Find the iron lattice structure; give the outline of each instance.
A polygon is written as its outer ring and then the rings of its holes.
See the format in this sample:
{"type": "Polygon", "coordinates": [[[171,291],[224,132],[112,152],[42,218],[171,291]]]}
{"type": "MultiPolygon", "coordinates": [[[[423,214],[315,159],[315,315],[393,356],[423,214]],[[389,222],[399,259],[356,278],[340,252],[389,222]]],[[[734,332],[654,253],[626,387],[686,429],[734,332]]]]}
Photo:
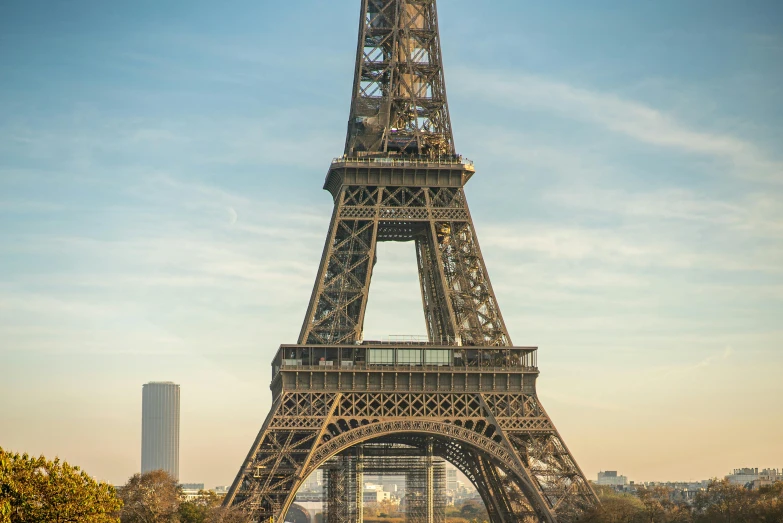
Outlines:
{"type": "Polygon", "coordinates": [[[406,154],[426,154],[429,158],[455,154],[447,103],[436,8],[433,1],[407,1],[363,0],[362,4],[353,93],[345,152],[349,156],[364,154],[395,152],[406,154]]]}
{"type": "Polygon", "coordinates": [[[395,476],[403,478],[401,506],[406,523],[444,523],[446,502],[445,494],[445,462],[433,456],[434,445],[431,440],[424,448],[419,448],[396,444],[373,443],[347,449],[321,467],[325,472],[324,494],[323,499],[327,500],[323,522],[331,523],[363,522],[363,480],[366,474],[371,477],[395,476]]]}
{"type": "MultiPolygon", "coordinates": [[[[539,400],[535,385],[538,374],[535,347],[513,347],[490,282],[463,189],[475,171],[472,164],[455,154],[445,91],[435,0],[362,0],[357,66],[345,154],[331,163],[324,185],[336,202],[314,287],[297,345],[282,345],[273,361],[272,407],[224,502],[244,506],[259,520],[283,521],[300,485],[315,469],[365,443],[383,443],[425,449],[457,466],[476,486],[493,522],[571,522],[598,500],[539,400]],[[363,323],[377,247],[379,241],[414,242],[429,342],[418,343],[386,343],[363,341],[363,323]]],[[[350,521],[361,521],[355,508],[343,507],[351,467],[331,468],[328,514],[342,514],[350,521]]]]}

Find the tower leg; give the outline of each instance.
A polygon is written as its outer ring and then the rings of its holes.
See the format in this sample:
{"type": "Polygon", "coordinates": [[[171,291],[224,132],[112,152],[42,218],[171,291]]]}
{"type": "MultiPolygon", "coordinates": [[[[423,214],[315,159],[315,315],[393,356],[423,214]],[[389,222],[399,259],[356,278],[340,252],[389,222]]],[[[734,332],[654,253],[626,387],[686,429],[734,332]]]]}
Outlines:
{"type": "MultiPolygon", "coordinates": [[[[508,497],[499,480],[496,467],[488,460],[479,455],[477,462],[486,486],[488,496],[491,501],[491,509],[495,514],[498,522],[509,523],[517,521],[509,502],[508,497]]],[[[490,512],[490,506],[487,506],[488,512],[490,512]]]]}
{"type": "Polygon", "coordinates": [[[236,505],[242,506],[260,520],[272,518],[276,521],[281,521],[309,471],[308,467],[313,451],[319,444],[326,430],[327,424],[341,398],[341,394],[319,393],[283,393],[275,402],[256,439],[224,500],[224,506],[236,505]]]}
{"type": "Polygon", "coordinates": [[[383,190],[379,188],[369,189],[365,187],[349,187],[343,189],[338,195],[318,272],[305,319],[300,334],[299,343],[326,344],[351,344],[361,339],[372,271],[375,260],[379,222],[377,216],[359,219],[342,217],[344,207],[365,206],[376,212],[383,190]]]}

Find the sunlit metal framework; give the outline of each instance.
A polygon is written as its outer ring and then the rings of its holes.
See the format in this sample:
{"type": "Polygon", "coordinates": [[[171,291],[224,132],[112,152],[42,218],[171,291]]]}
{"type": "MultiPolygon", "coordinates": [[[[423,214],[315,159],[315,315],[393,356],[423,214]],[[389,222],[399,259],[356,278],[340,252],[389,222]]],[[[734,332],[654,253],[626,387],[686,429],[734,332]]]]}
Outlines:
{"type": "MultiPolygon", "coordinates": [[[[540,402],[535,387],[537,377],[536,348],[513,346],[489,279],[463,189],[475,171],[472,164],[454,153],[441,63],[435,0],[363,0],[355,81],[345,155],[332,161],[324,186],[333,196],[335,205],[313,291],[297,344],[281,346],[272,364],[273,405],[224,502],[243,506],[259,520],[283,521],[300,485],[313,471],[360,445],[380,442],[426,449],[457,466],[478,489],[493,522],[572,522],[598,500],[540,402]],[[414,242],[428,341],[419,343],[382,343],[363,340],[363,326],[377,246],[380,241],[414,242]]],[[[353,507],[339,508],[352,495],[339,490],[351,468],[333,469],[330,513],[359,514],[353,507]]]]}
{"type": "Polygon", "coordinates": [[[376,153],[422,154],[433,157],[455,154],[446,94],[435,0],[363,0],[362,4],[353,91],[345,154],[349,156],[376,153]]]}
{"type": "Polygon", "coordinates": [[[363,479],[365,475],[378,476],[402,476],[403,482],[401,509],[407,523],[444,523],[446,502],[445,493],[445,462],[433,456],[434,444],[429,440],[423,448],[393,443],[376,443],[351,447],[328,461],[321,469],[325,471],[324,496],[326,503],[323,521],[327,523],[361,523],[363,519],[363,479]]]}

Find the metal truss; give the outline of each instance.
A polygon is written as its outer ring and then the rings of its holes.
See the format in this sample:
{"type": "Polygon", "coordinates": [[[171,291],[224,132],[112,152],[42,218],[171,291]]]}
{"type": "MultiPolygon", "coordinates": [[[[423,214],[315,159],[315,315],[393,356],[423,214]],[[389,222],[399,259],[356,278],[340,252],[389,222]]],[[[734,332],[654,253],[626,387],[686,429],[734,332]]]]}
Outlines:
{"type": "Polygon", "coordinates": [[[412,523],[443,523],[445,519],[445,462],[441,459],[434,458],[434,440],[430,438],[425,440],[374,443],[360,445],[342,452],[337,457],[329,459],[321,469],[326,471],[327,482],[324,486],[327,516],[323,520],[335,523],[360,523],[363,517],[360,503],[364,473],[376,476],[404,476],[404,512],[406,521],[412,523]],[[337,490],[344,497],[340,500],[333,499],[337,490]],[[330,485],[328,481],[333,481],[336,485],[330,485]],[[333,471],[341,469],[339,474],[333,471]]]}
{"type": "Polygon", "coordinates": [[[327,502],[323,522],[328,523],[353,523],[360,517],[356,512],[362,506],[356,502],[360,499],[357,495],[361,496],[357,482],[355,467],[350,467],[350,459],[346,457],[336,457],[326,467],[325,498],[327,502]]]}
{"type": "Polygon", "coordinates": [[[435,0],[362,0],[361,16],[352,101],[345,152],[349,155],[395,152],[435,157],[454,154],[454,148],[443,71],[435,0]]]}
{"type": "MultiPolygon", "coordinates": [[[[291,504],[300,485],[314,470],[347,449],[371,441],[393,441],[426,448],[429,441],[435,441],[433,453],[453,463],[475,483],[485,502],[494,522],[528,521],[571,522],[596,501],[594,494],[535,395],[496,393],[437,393],[433,394],[403,393],[375,394],[363,392],[310,393],[292,392],[283,394],[276,403],[230,493],[228,502],[243,505],[260,517],[273,517],[279,522],[291,504]]],[[[342,505],[336,504],[333,510],[343,512],[342,505]]],[[[335,489],[339,489],[339,478],[335,477],[335,489]]]]}
{"type": "MultiPolygon", "coordinates": [[[[297,346],[282,346],[273,363],[273,406],[223,503],[243,506],[259,521],[282,522],[302,482],[317,468],[327,466],[328,476],[326,523],[361,522],[361,496],[354,484],[361,483],[362,466],[356,465],[356,478],[342,466],[328,465],[369,442],[408,445],[453,463],[476,485],[493,523],[532,522],[571,523],[598,500],[537,397],[535,348],[513,347],[492,288],[463,189],[476,170],[455,153],[445,89],[435,0],[361,0],[361,16],[353,95],[344,157],[332,161],[324,186],[333,196],[335,204],[317,276],[297,346]],[[429,342],[415,347],[363,342],[363,324],[377,248],[378,241],[414,242],[429,342]]],[[[429,509],[425,519],[434,522],[435,517],[429,509]]]]}
{"type": "Polygon", "coordinates": [[[482,256],[462,188],[436,187],[407,187],[345,186],[338,195],[316,283],[299,339],[299,343],[318,344],[337,344],[354,343],[361,340],[364,317],[378,241],[415,241],[424,310],[430,340],[458,345],[481,346],[509,346],[510,339],[496,300],[482,256]]]}

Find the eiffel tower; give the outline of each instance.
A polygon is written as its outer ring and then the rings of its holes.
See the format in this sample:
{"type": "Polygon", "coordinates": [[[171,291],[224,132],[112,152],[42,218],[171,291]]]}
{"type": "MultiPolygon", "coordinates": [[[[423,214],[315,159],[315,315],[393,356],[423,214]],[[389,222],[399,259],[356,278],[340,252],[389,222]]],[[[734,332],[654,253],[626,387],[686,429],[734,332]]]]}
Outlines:
{"type": "MultiPolygon", "coordinates": [[[[332,161],[324,184],[335,204],[315,284],[297,344],[281,346],[272,363],[272,407],[223,503],[244,507],[258,521],[282,522],[304,480],[318,468],[345,455],[361,455],[362,445],[404,445],[449,461],[477,487],[492,522],[573,522],[598,499],[537,397],[537,348],[513,346],[491,285],[463,190],[475,172],[473,164],[455,153],[446,94],[435,0],[362,0],[354,82],[344,155],[332,161]],[[363,326],[377,246],[380,241],[414,242],[428,341],[364,341],[363,326]]],[[[361,522],[361,512],[353,511],[352,521],[361,522]]]]}

